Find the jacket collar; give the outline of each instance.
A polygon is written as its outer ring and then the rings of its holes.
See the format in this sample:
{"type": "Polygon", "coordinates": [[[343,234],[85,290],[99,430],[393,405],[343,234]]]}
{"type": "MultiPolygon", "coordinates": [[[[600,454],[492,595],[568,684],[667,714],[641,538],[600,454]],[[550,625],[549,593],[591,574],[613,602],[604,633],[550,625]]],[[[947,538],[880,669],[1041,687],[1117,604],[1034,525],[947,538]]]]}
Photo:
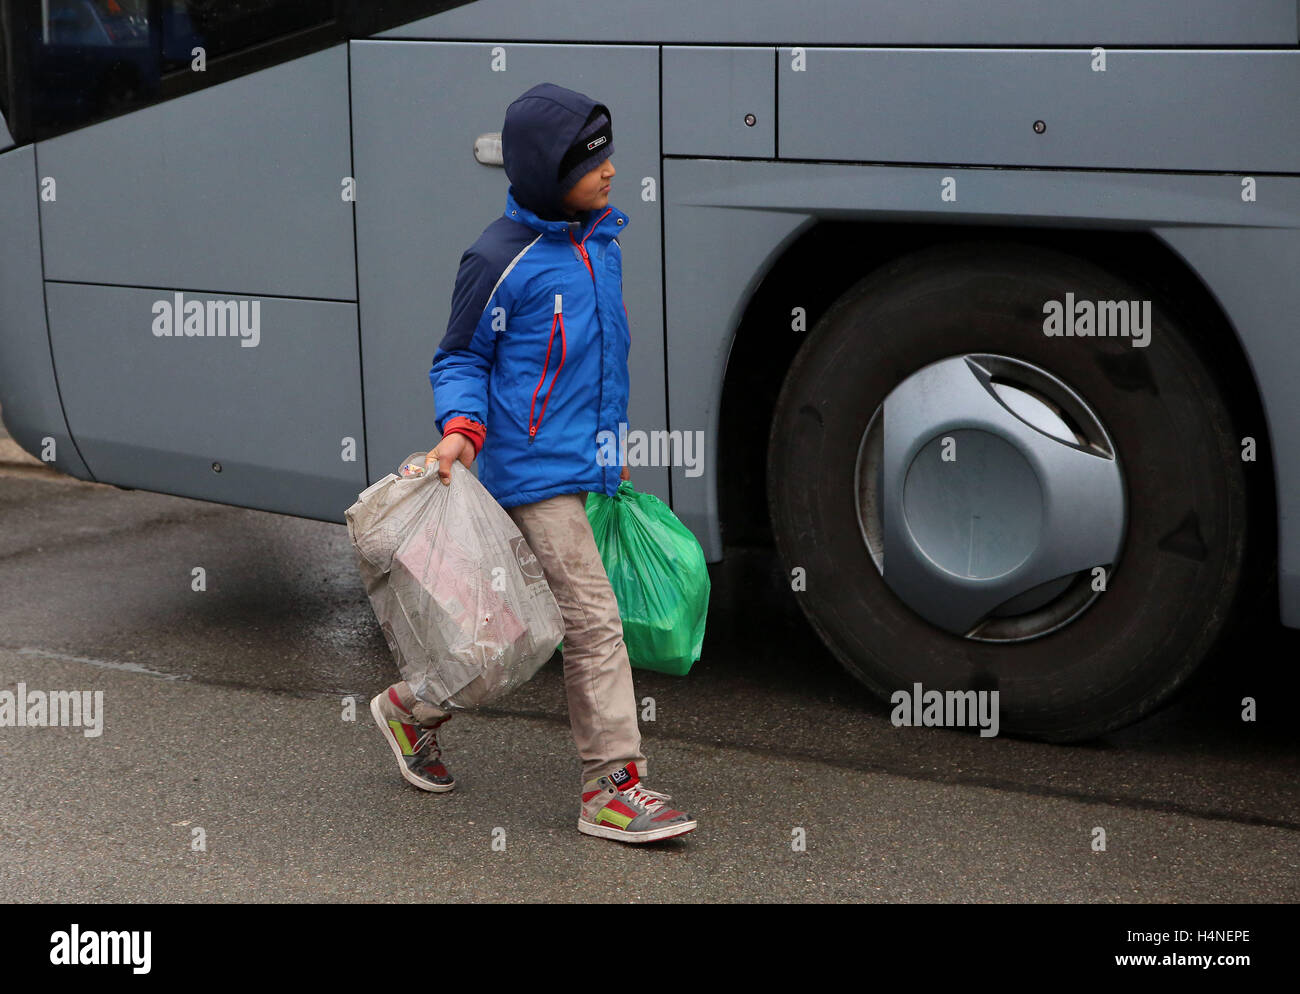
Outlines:
{"type": "Polygon", "coordinates": [[[554,234],[567,240],[571,232],[575,241],[582,241],[585,236],[597,242],[610,239],[622,233],[627,228],[630,221],[628,215],[610,205],[600,211],[589,213],[588,219],[582,222],[570,222],[559,220],[549,220],[538,217],[535,213],[517,202],[511,186],[507,193],[507,205],[503,215],[508,219],[520,222],[544,234],[554,234]],[[593,221],[597,222],[593,232],[591,226],[593,221]]]}

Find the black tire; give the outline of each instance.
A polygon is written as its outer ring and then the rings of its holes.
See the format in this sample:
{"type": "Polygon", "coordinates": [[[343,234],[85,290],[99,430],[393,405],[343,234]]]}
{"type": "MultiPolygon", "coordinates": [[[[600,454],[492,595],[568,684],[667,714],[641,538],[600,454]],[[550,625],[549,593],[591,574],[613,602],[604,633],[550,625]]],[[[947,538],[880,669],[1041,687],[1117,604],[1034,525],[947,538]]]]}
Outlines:
{"type": "Polygon", "coordinates": [[[836,302],[815,327],[789,371],[778,400],[768,448],[768,496],[776,545],[787,572],[804,566],[806,588],[795,595],[813,627],[844,666],[882,699],[919,681],[927,690],[998,690],[1002,731],[1055,741],[1083,740],[1133,722],[1165,702],[1206,656],[1227,619],[1241,581],[1247,542],[1247,497],[1239,441],[1212,364],[1199,355],[1195,334],[1153,293],[1081,259],[1048,249],[1005,243],[976,243],[924,250],[892,262],[866,277],[836,302]],[[1115,444],[1125,480],[1128,520],[1121,557],[1098,600],[1065,627],[1027,642],[978,642],[941,631],[920,618],[886,586],[861,539],[854,496],[854,470],[859,444],[873,412],[895,386],[925,365],[950,356],[978,352],[1003,354],[1038,365],[1062,379],[1091,405],[1115,444]],[[1077,299],[1152,300],[1151,342],[1136,349],[1128,338],[1059,338],[1043,334],[1043,302],[1063,299],[1067,291],[1077,299]]]}

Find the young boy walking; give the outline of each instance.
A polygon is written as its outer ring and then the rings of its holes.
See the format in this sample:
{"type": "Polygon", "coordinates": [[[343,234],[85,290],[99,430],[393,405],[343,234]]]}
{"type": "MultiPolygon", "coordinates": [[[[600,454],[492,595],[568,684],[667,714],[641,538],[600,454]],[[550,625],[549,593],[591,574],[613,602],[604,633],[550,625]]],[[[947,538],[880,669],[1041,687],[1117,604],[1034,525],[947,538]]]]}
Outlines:
{"type": "MultiPolygon", "coordinates": [[[[479,480],[511,517],[538,558],[565,621],[564,676],[573,736],[583,764],[579,832],[627,842],[648,842],[683,834],[697,827],[689,815],[668,807],[669,795],[647,789],[632,677],[617,605],[584,510],[588,491],[613,496],[629,470],[598,460],[597,434],[627,421],[629,328],[622,296],[621,235],[629,217],[607,203],[614,171],[611,116],[607,107],[573,90],[542,82],[510,104],[501,136],[508,186],[505,210],[462,256],[453,294],[450,321],[430,371],[442,441],[428,456],[445,484],[457,459],[468,468],[479,455],[479,480]]],[[[397,683],[371,701],[371,709],[408,782],[428,791],[448,791],[456,784],[441,758],[436,732],[452,715],[415,698],[406,682],[397,683]]]]}

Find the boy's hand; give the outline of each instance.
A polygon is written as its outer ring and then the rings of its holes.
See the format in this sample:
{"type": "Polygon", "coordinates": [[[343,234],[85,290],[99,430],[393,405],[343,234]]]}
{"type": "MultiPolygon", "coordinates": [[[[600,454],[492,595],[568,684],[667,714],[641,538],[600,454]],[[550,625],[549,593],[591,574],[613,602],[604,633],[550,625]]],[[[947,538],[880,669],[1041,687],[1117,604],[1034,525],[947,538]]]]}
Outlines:
{"type": "Polygon", "coordinates": [[[444,437],[438,445],[426,455],[426,473],[431,462],[437,461],[440,480],[445,485],[449,485],[452,464],[458,460],[469,469],[476,456],[474,444],[470,439],[458,432],[444,437]]]}
{"type": "Polygon", "coordinates": [[[623,481],[630,481],[630,471],[629,467],[625,464],[622,469],[620,479],[623,481]]]}

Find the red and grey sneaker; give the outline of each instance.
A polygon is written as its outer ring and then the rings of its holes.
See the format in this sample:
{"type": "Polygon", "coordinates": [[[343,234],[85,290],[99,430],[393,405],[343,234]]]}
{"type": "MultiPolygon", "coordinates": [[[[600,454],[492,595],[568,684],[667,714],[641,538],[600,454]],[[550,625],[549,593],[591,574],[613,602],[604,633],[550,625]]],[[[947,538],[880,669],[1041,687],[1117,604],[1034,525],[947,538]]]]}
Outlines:
{"type": "Polygon", "coordinates": [[[631,843],[651,842],[688,833],[696,828],[697,823],[685,813],[668,807],[669,795],[650,790],[641,785],[635,762],[608,775],[588,781],[583,789],[578,830],[589,835],[631,843]]]}
{"type": "Polygon", "coordinates": [[[403,705],[394,688],[390,687],[370,701],[371,713],[397,759],[402,776],[409,782],[420,789],[433,792],[446,792],[454,788],[455,780],[441,761],[441,750],[437,741],[436,730],[452,717],[448,715],[431,724],[419,724],[410,709],[403,705]]]}

